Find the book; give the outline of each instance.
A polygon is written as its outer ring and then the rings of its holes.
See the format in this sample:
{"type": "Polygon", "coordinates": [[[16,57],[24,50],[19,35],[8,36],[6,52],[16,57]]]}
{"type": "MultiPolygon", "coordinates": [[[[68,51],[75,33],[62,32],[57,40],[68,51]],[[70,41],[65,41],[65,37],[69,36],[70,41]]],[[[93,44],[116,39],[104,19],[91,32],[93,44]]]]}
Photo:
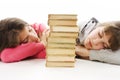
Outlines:
{"type": "Polygon", "coordinates": [[[78,36],[78,32],[59,32],[51,31],[49,35],[51,37],[66,37],[77,38],[78,36]]]}
{"type": "Polygon", "coordinates": [[[46,67],[74,67],[75,63],[76,62],[68,61],[69,62],[65,61],[47,61],[46,63],[46,67]]]}
{"type": "Polygon", "coordinates": [[[79,28],[76,26],[51,26],[50,29],[51,31],[56,32],[67,32],[65,33],[70,32],[79,32],[79,28]]]}
{"type": "Polygon", "coordinates": [[[71,44],[61,43],[48,43],[47,46],[47,48],[62,48],[71,49],[75,49],[75,44],[71,44]]]}
{"type": "Polygon", "coordinates": [[[77,15],[75,14],[49,14],[48,17],[48,26],[50,26],[50,34],[47,40],[48,43],[46,49],[46,66],[49,67],[74,67],[75,61],[75,49],[76,39],[78,36],[79,29],[77,25],[76,26],[77,22],[77,15]]]}
{"type": "Polygon", "coordinates": [[[64,37],[77,38],[78,36],[78,32],[59,32],[51,31],[49,35],[51,37],[64,37]]]}
{"type": "Polygon", "coordinates": [[[59,48],[48,48],[46,49],[47,55],[48,56],[52,56],[50,55],[55,56],[75,56],[75,49],[71,49],[59,48]]]}
{"type": "Polygon", "coordinates": [[[76,44],[76,39],[75,38],[67,37],[69,38],[65,37],[48,37],[48,38],[47,42],[50,43],[67,43],[65,44],[70,43],[76,44]]]}
{"type": "Polygon", "coordinates": [[[70,19],[77,20],[77,14],[49,14],[48,17],[48,19],[70,19]]]}
{"type": "Polygon", "coordinates": [[[49,55],[51,56],[47,56],[46,60],[49,61],[75,61],[75,56],[61,56],[55,55],[57,56],[53,56],[49,55]]]}
{"type": "Polygon", "coordinates": [[[50,26],[54,26],[53,25],[55,26],[57,25],[68,26],[75,26],[77,22],[77,20],[55,20],[49,19],[48,21],[48,25],[50,26]]]}

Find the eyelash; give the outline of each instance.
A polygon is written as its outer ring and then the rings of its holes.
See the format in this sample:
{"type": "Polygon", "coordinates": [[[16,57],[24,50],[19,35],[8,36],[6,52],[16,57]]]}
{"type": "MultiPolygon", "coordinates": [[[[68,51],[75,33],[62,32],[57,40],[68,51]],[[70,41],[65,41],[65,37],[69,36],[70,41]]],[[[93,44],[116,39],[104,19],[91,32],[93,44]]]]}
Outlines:
{"type": "Polygon", "coordinates": [[[106,44],[104,43],[103,42],[104,48],[107,48],[106,44]]]}
{"type": "MultiPolygon", "coordinates": [[[[100,38],[102,38],[102,34],[101,36],[100,31],[98,34],[100,38]]],[[[107,48],[105,43],[103,43],[105,49],[106,48],[107,48]]]]}
{"type": "Polygon", "coordinates": [[[27,43],[28,41],[28,36],[23,42],[23,43],[27,43]]]}

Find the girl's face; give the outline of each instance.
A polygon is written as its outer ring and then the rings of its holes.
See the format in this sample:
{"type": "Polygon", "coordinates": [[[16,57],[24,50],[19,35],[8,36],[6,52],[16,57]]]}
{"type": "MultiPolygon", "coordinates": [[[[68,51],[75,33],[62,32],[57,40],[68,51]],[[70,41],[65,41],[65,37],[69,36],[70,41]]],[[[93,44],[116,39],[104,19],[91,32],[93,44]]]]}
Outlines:
{"type": "Polygon", "coordinates": [[[20,34],[20,43],[24,43],[33,42],[40,42],[40,39],[39,39],[37,34],[34,29],[30,26],[26,26],[22,32],[20,34]]]}
{"type": "Polygon", "coordinates": [[[108,41],[110,39],[110,35],[106,35],[104,31],[104,27],[99,27],[97,28],[90,33],[84,41],[84,46],[88,49],[96,49],[97,50],[105,48],[109,48],[109,44],[110,45],[108,41]]]}

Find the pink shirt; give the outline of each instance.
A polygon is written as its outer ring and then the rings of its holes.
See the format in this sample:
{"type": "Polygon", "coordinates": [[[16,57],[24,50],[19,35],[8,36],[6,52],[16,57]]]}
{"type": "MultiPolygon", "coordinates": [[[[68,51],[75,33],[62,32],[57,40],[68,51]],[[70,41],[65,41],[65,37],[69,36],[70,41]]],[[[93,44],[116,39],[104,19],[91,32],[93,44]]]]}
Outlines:
{"type": "MultiPolygon", "coordinates": [[[[38,43],[32,42],[30,43],[22,44],[14,48],[7,48],[3,50],[0,54],[0,57],[1,61],[6,62],[6,63],[9,62],[15,62],[23,60],[30,57],[35,58],[39,58],[44,59],[46,55],[46,50],[43,44],[42,43],[38,43]]],[[[37,23],[33,24],[32,26],[38,34],[38,32],[43,32],[46,28],[47,27],[42,24],[35,24],[37,23]]]]}

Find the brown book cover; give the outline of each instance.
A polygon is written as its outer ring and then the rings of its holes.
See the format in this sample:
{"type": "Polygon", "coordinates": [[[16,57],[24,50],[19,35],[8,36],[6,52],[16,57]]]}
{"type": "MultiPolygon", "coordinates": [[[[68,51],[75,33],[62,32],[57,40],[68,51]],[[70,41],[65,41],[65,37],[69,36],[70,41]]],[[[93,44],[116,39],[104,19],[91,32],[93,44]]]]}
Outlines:
{"type": "Polygon", "coordinates": [[[67,43],[69,44],[65,43],[48,43],[47,46],[47,48],[62,48],[71,49],[75,49],[75,44],[73,44],[67,43]]]}
{"type": "Polygon", "coordinates": [[[47,56],[53,55],[54,56],[58,55],[57,56],[59,55],[60,56],[75,56],[75,49],[71,49],[59,48],[48,48],[47,46],[46,53],[47,51],[47,56]]]}
{"type": "Polygon", "coordinates": [[[51,33],[52,31],[55,32],[67,32],[65,33],[70,32],[79,32],[79,28],[76,26],[70,26],[72,27],[68,26],[50,26],[51,33]]]}
{"type": "Polygon", "coordinates": [[[48,17],[48,19],[70,19],[77,20],[77,14],[49,14],[48,17]]]}
{"type": "Polygon", "coordinates": [[[48,21],[48,25],[51,26],[61,25],[66,26],[75,26],[77,24],[77,20],[55,20],[49,19],[48,21]]]}
{"type": "Polygon", "coordinates": [[[57,56],[49,55],[51,56],[47,56],[46,60],[49,61],[75,61],[75,56],[59,56],[55,55],[57,56]]]}
{"type": "Polygon", "coordinates": [[[46,63],[46,67],[74,67],[75,63],[76,62],[70,62],[72,61],[67,62],[61,61],[47,61],[46,63]]]}
{"type": "Polygon", "coordinates": [[[76,44],[76,38],[74,38],[68,37],[70,38],[66,37],[48,37],[47,42],[49,43],[47,44],[52,43],[67,43],[65,44],[70,43],[76,44]]]}
{"type": "Polygon", "coordinates": [[[78,32],[57,32],[51,31],[49,35],[51,37],[66,37],[77,38],[78,36],[78,32]]]}

